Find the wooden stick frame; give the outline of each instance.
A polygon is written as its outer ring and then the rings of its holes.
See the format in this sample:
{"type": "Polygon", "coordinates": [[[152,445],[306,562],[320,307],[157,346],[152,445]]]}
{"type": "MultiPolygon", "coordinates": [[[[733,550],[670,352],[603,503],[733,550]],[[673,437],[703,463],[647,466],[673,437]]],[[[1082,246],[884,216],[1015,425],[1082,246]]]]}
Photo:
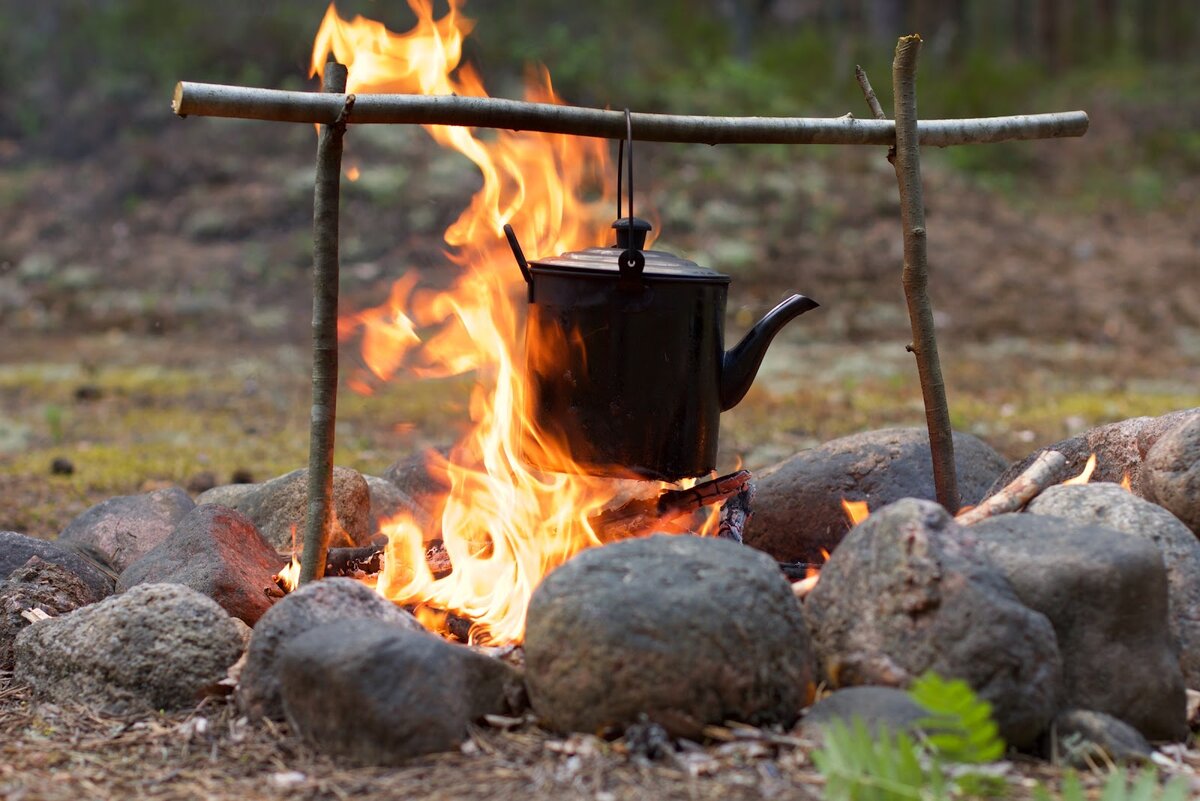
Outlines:
{"type": "MultiPolygon", "coordinates": [[[[180,117],[205,116],[326,125],[318,155],[317,189],[314,204],[314,411],[310,427],[309,522],[301,564],[301,581],[322,578],[331,530],[336,524],[332,500],[333,435],[336,391],[331,399],[327,388],[337,377],[336,355],[330,360],[327,340],[328,291],[318,291],[317,275],[336,284],[339,267],[337,248],[339,216],[335,172],[340,176],[341,156],[340,139],[348,124],[412,124],[496,128],[617,139],[627,135],[624,112],[491,98],[381,94],[350,95],[329,86],[322,92],[298,92],[180,81],[176,87],[171,108],[180,117]],[[321,191],[322,179],[330,189],[321,191]]],[[[632,113],[634,138],[644,141],[708,144],[825,144],[897,146],[898,124],[886,119],[877,100],[870,104],[875,119],[777,117],[725,117],[632,113]]],[[[1083,110],[1043,114],[948,120],[901,120],[901,135],[912,153],[918,146],[944,146],[1083,136],[1089,127],[1089,117],[1083,110]]],[[[864,74],[858,80],[869,90],[864,74]]],[[[901,195],[909,195],[902,183],[901,195]]],[[[931,428],[931,439],[939,438],[931,428]]]]}

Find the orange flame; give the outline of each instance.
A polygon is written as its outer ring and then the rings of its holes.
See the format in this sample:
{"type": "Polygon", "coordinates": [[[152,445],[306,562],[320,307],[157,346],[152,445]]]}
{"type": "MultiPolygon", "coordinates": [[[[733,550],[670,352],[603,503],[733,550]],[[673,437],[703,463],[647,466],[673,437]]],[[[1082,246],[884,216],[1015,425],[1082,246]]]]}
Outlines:
{"type": "Polygon", "coordinates": [[[1097,461],[1096,453],[1092,453],[1089,457],[1082,471],[1076,476],[1063,481],[1062,485],[1080,485],[1089,483],[1091,477],[1096,467],[1097,461]]]}
{"type": "Polygon", "coordinates": [[[301,567],[300,562],[297,557],[293,555],[288,565],[278,572],[275,578],[284,588],[286,592],[291,592],[295,590],[299,583],[299,578],[301,567]]]}
{"type": "Polygon", "coordinates": [[[1130,474],[1126,471],[1118,485],[1128,492],[1132,492],[1131,479],[1130,474]]]}
{"type": "Polygon", "coordinates": [[[864,501],[851,501],[846,499],[842,499],[841,503],[848,519],[852,526],[859,524],[869,516],[868,502],[864,501]]]}
{"type": "MultiPolygon", "coordinates": [[[[501,231],[510,222],[530,256],[606,244],[609,220],[578,197],[595,186],[607,211],[608,150],[603,140],[502,130],[484,140],[466,127],[423,126],[438,143],[465,155],[482,173],[483,185],[444,236],[448,259],[460,269],[452,288],[439,292],[422,288],[414,271],[397,281],[386,304],[341,319],[341,337],[359,337],[368,374],[356,377],[351,385],[363,390],[402,371],[418,377],[450,376],[475,370],[477,382],[470,401],[471,431],[446,458],[431,457],[450,480],[437,531],[423,531],[413,518],[402,515],[383,524],[390,541],[377,590],[398,603],[416,604],[420,618],[438,627],[439,611],[453,611],[474,621],[472,641],[503,643],[522,639],[527,601],[544,574],[583,549],[600,543],[588,518],[617,494],[616,481],[585,476],[563,452],[549,454],[557,473],[535,472],[519,458],[520,442],[541,440],[531,420],[524,419],[525,393],[518,336],[524,285],[501,231]],[[425,560],[425,542],[440,535],[453,570],[436,578],[425,560]]],[[[408,0],[418,23],[401,35],[361,16],[347,22],[330,4],[314,43],[312,70],[316,76],[330,54],[349,68],[347,91],[486,96],[481,80],[469,65],[460,65],[463,41],[474,23],[460,15],[461,0],[450,0],[447,15],[435,20],[431,0],[408,0]]],[[[560,103],[544,68],[529,74],[525,96],[530,101],[560,103]]]]}

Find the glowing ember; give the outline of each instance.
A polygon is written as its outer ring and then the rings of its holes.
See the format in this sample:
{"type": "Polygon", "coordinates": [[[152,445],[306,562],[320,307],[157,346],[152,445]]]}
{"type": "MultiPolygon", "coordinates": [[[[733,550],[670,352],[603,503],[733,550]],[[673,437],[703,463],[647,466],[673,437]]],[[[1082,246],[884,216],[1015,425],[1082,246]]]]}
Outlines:
{"type": "Polygon", "coordinates": [[[1130,473],[1125,472],[1119,484],[1121,487],[1127,491],[1132,492],[1130,473]]]}
{"type": "MultiPolygon", "coordinates": [[[[362,392],[400,372],[419,377],[441,377],[474,371],[477,382],[470,402],[471,431],[446,459],[431,455],[431,468],[445,475],[451,488],[442,502],[439,531],[424,531],[409,517],[394,518],[382,526],[390,541],[377,589],[395,602],[416,605],[419,618],[434,628],[442,628],[446,611],[474,620],[471,640],[497,644],[522,639],[528,598],[544,574],[579,551],[600,542],[588,519],[616,495],[614,481],[582,475],[565,453],[552,454],[557,474],[533,472],[519,457],[519,442],[537,433],[523,416],[525,391],[519,349],[524,287],[501,231],[510,222],[530,256],[608,244],[610,167],[605,141],[531,132],[500,131],[483,141],[464,127],[424,126],[438,143],[461,153],[482,172],[483,186],[443,236],[459,275],[449,291],[424,290],[412,271],[396,282],[387,303],[340,320],[340,335],[360,338],[367,372],[350,380],[351,387],[362,392]],[[453,570],[436,579],[424,560],[426,541],[441,536],[453,570]],[[578,198],[587,189],[602,191],[591,206],[578,198]]],[[[446,15],[435,20],[431,0],[408,0],[418,19],[414,29],[399,35],[362,16],[347,22],[330,5],[314,43],[312,67],[315,76],[330,54],[349,68],[347,91],[486,96],[481,80],[471,66],[459,64],[463,41],[473,23],[460,15],[461,0],[451,0],[446,15]]],[[[529,76],[525,99],[560,104],[544,69],[529,76]]]]}
{"type": "Polygon", "coordinates": [[[841,502],[846,515],[852,526],[860,523],[869,516],[868,502],[864,501],[852,501],[844,499],[841,502]]]}
{"type": "Polygon", "coordinates": [[[1079,485],[1089,483],[1091,476],[1095,469],[1097,461],[1096,453],[1092,453],[1089,457],[1083,469],[1079,475],[1061,482],[1064,485],[1079,485]]]}

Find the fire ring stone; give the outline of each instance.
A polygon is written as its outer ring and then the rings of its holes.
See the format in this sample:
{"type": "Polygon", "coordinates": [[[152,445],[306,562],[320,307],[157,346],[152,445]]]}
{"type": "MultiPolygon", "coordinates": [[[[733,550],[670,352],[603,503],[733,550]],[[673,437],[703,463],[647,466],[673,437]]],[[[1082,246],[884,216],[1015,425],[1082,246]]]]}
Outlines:
{"type": "Polygon", "coordinates": [[[526,682],[534,709],[544,725],[559,731],[601,732],[621,730],[644,715],[675,736],[698,737],[703,726],[733,720],[759,725],[793,725],[812,694],[816,668],[801,609],[775,562],[764,554],[728,541],[688,536],[655,535],[587,550],[550,574],[536,590],[529,605],[526,635],[526,682]]]}

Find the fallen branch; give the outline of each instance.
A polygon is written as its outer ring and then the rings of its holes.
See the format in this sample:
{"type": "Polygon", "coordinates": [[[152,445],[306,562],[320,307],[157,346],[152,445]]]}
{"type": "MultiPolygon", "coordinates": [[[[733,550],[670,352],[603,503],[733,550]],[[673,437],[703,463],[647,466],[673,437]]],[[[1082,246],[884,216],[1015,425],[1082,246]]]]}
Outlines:
{"type": "Polygon", "coordinates": [[[1029,467],[1002,489],[978,505],[956,516],[955,521],[962,525],[970,525],[996,515],[1018,511],[1048,487],[1061,482],[1063,472],[1067,465],[1067,459],[1061,452],[1050,450],[1039,455],[1029,467]]]}
{"type": "Polygon", "coordinates": [[[339,279],[339,215],[341,166],[346,119],[355,102],[355,95],[342,95],[346,87],[347,69],[342,64],[330,63],[325,66],[323,91],[343,98],[339,115],[319,132],[314,199],[314,237],[312,338],[313,346],[312,397],[307,493],[308,508],[299,582],[303,584],[322,577],[334,519],[333,498],[333,470],[338,364],[337,318],[339,279]]]}
{"type": "Polygon", "coordinates": [[[960,505],[947,400],[938,356],[931,303],[927,291],[928,276],[927,243],[920,166],[915,79],[916,65],[922,39],[918,34],[899,38],[893,64],[893,87],[896,131],[894,164],[899,188],[903,234],[904,263],[902,280],[913,338],[910,348],[916,358],[930,440],[933,478],[938,502],[952,514],[957,512],[960,505]]]}
{"type": "MultiPolygon", "coordinates": [[[[524,130],[616,139],[627,136],[624,112],[492,98],[390,94],[364,94],[356,97],[354,124],[424,124],[524,130]]],[[[852,117],[826,118],[721,117],[634,113],[631,120],[635,138],[641,141],[682,142],[712,144],[835,144],[888,145],[895,140],[896,126],[887,120],[859,120],[852,117]]],[[[325,124],[335,123],[344,104],[344,95],[181,82],[176,87],[172,107],[177,116],[205,116],[325,124]]],[[[931,147],[1019,140],[1083,136],[1090,122],[1085,111],[920,122],[920,143],[931,147]]]]}

